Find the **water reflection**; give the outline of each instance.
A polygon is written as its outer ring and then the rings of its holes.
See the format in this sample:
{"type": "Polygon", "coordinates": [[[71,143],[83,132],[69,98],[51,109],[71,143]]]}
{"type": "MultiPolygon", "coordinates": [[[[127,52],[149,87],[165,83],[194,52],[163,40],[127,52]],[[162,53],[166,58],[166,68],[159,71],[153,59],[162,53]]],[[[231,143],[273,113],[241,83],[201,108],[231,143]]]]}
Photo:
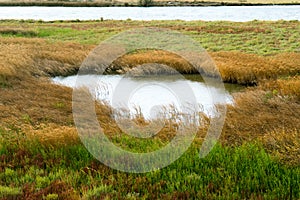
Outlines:
{"type": "Polygon", "coordinates": [[[151,7],[147,8],[141,7],[0,7],[0,19],[30,19],[50,21],[53,20],[74,20],[78,19],[83,20],[98,20],[102,17],[106,19],[125,20],[129,18],[133,20],[173,20],[177,19],[184,20],[202,20],[213,21],[220,20],[239,21],[266,20],[300,20],[300,6],[297,5],[293,6],[230,6],[208,7],[151,7]]]}
{"type": "MultiPolygon", "coordinates": [[[[203,112],[209,116],[213,116],[215,112],[215,104],[230,104],[234,101],[229,91],[224,93],[222,89],[206,85],[199,75],[177,76],[134,77],[128,77],[121,75],[79,75],[81,76],[57,77],[53,78],[54,83],[74,88],[75,87],[87,87],[95,99],[107,103],[124,114],[129,113],[129,115],[134,116],[141,114],[147,119],[151,119],[159,117],[165,111],[169,109],[180,112],[189,109],[195,112],[203,112]],[[214,99],[212,99],[211,93],[214,93],[214,99]],[[191,95],[187,93],[192,93],[191,95]]],[[[226,84],[231,87],[231,91],[236,91],[241,89],[239,87],[226,84]]]]}

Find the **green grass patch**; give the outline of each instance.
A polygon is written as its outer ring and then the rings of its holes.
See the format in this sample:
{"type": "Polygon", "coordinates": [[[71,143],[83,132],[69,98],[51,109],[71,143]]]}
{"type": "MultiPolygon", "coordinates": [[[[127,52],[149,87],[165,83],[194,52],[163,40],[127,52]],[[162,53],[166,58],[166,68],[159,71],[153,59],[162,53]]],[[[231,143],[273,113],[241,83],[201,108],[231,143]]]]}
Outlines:
{"type": "Polygon", "coordinates": [[[20,188],[9,187],[3,186],[0,185],[0,198],[4,198],[5,197],[14,199],[15,198],[21,194],[21,192],[20,188]]]}
{"type": "MultiPolygon", "coordinates": [[[[275,159],[269,156],[260,145],[255,143],[247,144],[237,147],[230,147],[217,144],[207,157],[199,159],[199,145],[194,144],[176,161],[167,167],[156,171],[142,174],[135,174],[125,173],[113,170],[94,159],[81,143],[57,148],[43,146],[38,142],[29,141],[27,145],[18,146],[14,146],[2,137],[1,144],[1,159],[0,183],[3,187],[1,195],[20,195],[20,190],[15,188],[26,188],[29,184],[33,189],[30,194],[43,198],[61,197],[62,193],[48,188],[53,188],[59,181],[72,188],[69,192],[78,197],[90,199],[105,198],[133,198],[142,199],[165,198],[172,199],[177,198],[216,199],[255,199],[259,198],[270,199],[300,199],[299,177],[300,179],[300,166],[289,167],[281,164],[275,159]]],[[[145,143],[143,149],[156,148],[157,144],[145,143]]],[[[123,140],[119,137],[123,144],[133,145],[126,136],[123,140]]]]}
{"type": "MultiPolygon", "coordinates": [[[[53,41],[67,41],[85,44],[92,44],[97,45],[102,41],[116,34],[126,30],[143,27],[156,27],[170,29],[178,31],[190,36],[194,39],[208,51],[240,51],[248,53],[253,53],[263,55],[270,55],[285,52],[299,52],[300,34],[300,21],[278,21],[274,22],[268,21],[235,22],[221,21],[212,22],[198,21],[183,21],[179,20],[167,21],[160,21],[156,20],[147,22],[143,21],[121,20],[113,20],[77,21],[57,21],[49,22],[26,20],[19,21],[5,20],[0,22],[0,25],[9,30],[6,34],[21,37],[38,37],[53,41]]],[[[0,30],[0,36],[2,35],[0,30]]]]}

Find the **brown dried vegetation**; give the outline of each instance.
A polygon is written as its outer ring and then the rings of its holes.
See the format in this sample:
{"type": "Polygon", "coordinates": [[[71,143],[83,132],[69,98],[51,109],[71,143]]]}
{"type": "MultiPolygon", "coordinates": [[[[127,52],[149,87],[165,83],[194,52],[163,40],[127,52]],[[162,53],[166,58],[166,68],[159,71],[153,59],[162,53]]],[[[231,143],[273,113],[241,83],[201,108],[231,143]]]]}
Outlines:
{"type": "MultiPolygon", "coordinates": [[[[125,73],[135,67],[146,63],[156,63],[163,64],[170,67],[174,69],[178,72],[184,74],[192,74],[197,72],[197,70],[192,67],[191,64],[181,57],[180,56],[173,53],[160,50],[149,50],[147,51],[141,51],[131,54],[127,54],[116,60],[112,63],[113,68],[111,68],[112,73],[113,72],[121,73],[119,74],[125,73]]],[[[167,72],[172,73],[171,69],[167,70],[166,68],[167,72]]],[[[154,73],[153,71],[152,74],[154,73]]]]}
{"type": "Polygon", "coordinates": [[[257,84],[259,81],[267,79],[275,79],[281,76],[288,75],[292,76],[297,75],[300,71],[300,53],[284,53],[272,56],[265,56],[265,57],[252,54],[247,54],[239,52],[214,52],[216,53],[211,53],[211,55],[216,64],[219,69],[223,79],[226,82],[242,84],[257,84]]]}
{"type": "Polygon", "coordinates": [[[0,75],[3,77],[21,77],[25,75],[46,76],[67,75],[76,73],[82,61],[85,57],[91,48],[91,46],[85,46],[72,43],[51,43],[45,40],[39,39],[13,38],[0,38],[0,44],[1,48],[0,55],[0,75]]]}
{"type": "Polygon", "coordinates": [[[299,103],[300,101],[300,76],[291,76],[293,77],[288,77],[280,79],[270,81],[266,81],[262,83],[261,82],[261,87],[264,88],[266,88],[272,92],[280,95],[287,98],[287,97],[296,101],[299,103]]]}
{"type": "Polygon", "coordinates": [[[75,193],[74,189],[62,181],[53,181],[49,186],[38,191],[37,192],[33,184],[29,184],[25,185],[22,192],[23,192],[23,194],[21,198],[18,199],[31,200],[38,200],[43,199],[48,196],[46,195],[53,194],[57,194],[58,199],[65,199],[74,200],[79,199],[79,196],[75,193]]]}
{"type": "MultiPolygon", "coordinates": [[[[300,73],[300,53],[284,53],[272,56],[260,56],[252,54],[248,54],[239,52],[211,52],[210,55],[221,75],[224,82],[248,85],[255,85],[260,81],[264,80],[275,79],[281,76],[293,76],[300,73]]],[[[114,68],[112,70],[113,72],[124,73],[133,68],[144,63],[158,63],[168,65],[180,73],[185,74],[195,73],[198,71],[182,58],[169,52],[166,52],[158,50],[150,50],[126,55],[116,60],[113,64],[114,68]]]]}
{"type": "MultiPolygon", "coordinates": [[[[1,50],[0,53],[0,77],[1,75],[0,83],[11,76],[18,77],[26,75],[47,76],[55,76],[60,75],[64,76],[74,74],[77,72],[81,63],[94,46],[90,45],[82,45],[71,43],[50,43],[41,39],[0,39],[1,50]]],[[[300,53],[284,53],[272,56],[260,56],[252,54],[248,54],[239,52],[213,52],[208,54],[210,54],[220,72],[224,82],[243,84],[250,85],[256,84],[260,81],[266,79],[275,79],[281,76],[292,76],[300,73],[300,53]]],[[[177,55],[167,52],[155,50],[149,50],[126,55],[118,59],[114,63],[114,72],[118,70],[122,73],[127,72],[122,68],[131,68],[144,63],[156,63],[165,64],[177,70],[181,73],[195,73],[196,70],[191,67],[189,63],[177,55]]]]}

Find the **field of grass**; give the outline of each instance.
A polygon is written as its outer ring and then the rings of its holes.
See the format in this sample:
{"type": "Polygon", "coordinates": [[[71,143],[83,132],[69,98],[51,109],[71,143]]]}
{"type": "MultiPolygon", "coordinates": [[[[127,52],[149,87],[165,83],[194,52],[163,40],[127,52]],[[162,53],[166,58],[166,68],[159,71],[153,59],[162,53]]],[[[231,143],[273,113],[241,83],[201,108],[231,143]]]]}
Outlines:
{"type": "MultiPolygon", "coordinates": [[[[137,21],[78,21],[62,22],[23,21],[0,21],[0,199],[300,199],[300,48],[300,21],[286,21],[268,22],[256,21],[241,23],[226,22],[182,21],[153,21],[149,22],[137,21]],[[193,38],[207,50],[219,69],[224,82],[247,85],[247,89],[234,94],[235,104],[227,107],[227,115],[220,140],[211,153],[202,160],[197,155],[211,119],[206,118],[202,128],[198,130],[195,140],[187,152],[178,160],[166,168],[143,174],[131,174],[113,170],[102,164],[90,155],[78,137],[72,114],[72,89],[52,84],[48,78],[59,75],[64,76],[76,74],[83,59],[102,41],[122,31],[146,26],[165,28],[176,30],[193,38]]],[[[174,130],[163,129],[159,135],[152,140],[136,140],[123,133],[115,122],[111,120],[109,107],[102,105],[96,105],[98,119],[105,123],[105,132],[115,144],[138,152],[156,148],[166,144],[174,134],[174,130]]],[[[115,65],[132,67],[147,62],[157,62],[169,64],[183,73],[190,73],[188,64],[179,58],[167,52],[150,50],[128,54],[116,60],[115,65]]]]}

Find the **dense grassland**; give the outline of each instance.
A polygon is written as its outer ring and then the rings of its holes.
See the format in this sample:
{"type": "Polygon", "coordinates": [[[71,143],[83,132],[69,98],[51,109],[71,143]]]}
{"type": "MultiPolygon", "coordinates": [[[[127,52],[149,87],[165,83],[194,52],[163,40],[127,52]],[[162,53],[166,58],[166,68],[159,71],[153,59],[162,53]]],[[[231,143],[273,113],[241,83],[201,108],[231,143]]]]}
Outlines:
{"type": "MultiPolygon", "coordinates": [[[[300,176],[300,21],[286,21],[268,22],[256,21],[241,23],[226,22],[182,21],[109,21],[61,21],[47,22],[46,21],[0,21],[0,189],[0,199],[9,199],[169,199],[300,199],[299,180],[300,176]],[[198,153],[210,121],[208,117],[204,120],[203,127],[198,130],[194,143],[181,158],[166,168],[143,174],[129,174],[110,169],[93,158],[85,148],[78,137],[72,116],[72,89],[51,84],[49,77],[76,74],[83,59],[102,41],[122,31],[146,26],[166,28],[179,31],[191,37],[206,49],[218,67],[224,82],[246,85],[247,89],[234,94],[235,104],[228,106],[225,123],[219,143],[207,157],[200,159],[198,153]]],[[[108,122],[104,127],[106,133],[115,144],[127,148],[134,146],[134,151],[142,151],[156,148],[167,143],[175,130],[163,129],[159,136],[150,141],[137,142],[121,131],[115,122],[110,120],[110,108],[104,105],[97,105],[96,109],[99,121],[108,122]]],[[[181,59],[167,52],[152,50],[132,53],[116,60],[115,65],[133,67],[138,64],[149,62],[158,62],[168,64],[182,72],[189,73],[188,64],[181,59]]]]}

